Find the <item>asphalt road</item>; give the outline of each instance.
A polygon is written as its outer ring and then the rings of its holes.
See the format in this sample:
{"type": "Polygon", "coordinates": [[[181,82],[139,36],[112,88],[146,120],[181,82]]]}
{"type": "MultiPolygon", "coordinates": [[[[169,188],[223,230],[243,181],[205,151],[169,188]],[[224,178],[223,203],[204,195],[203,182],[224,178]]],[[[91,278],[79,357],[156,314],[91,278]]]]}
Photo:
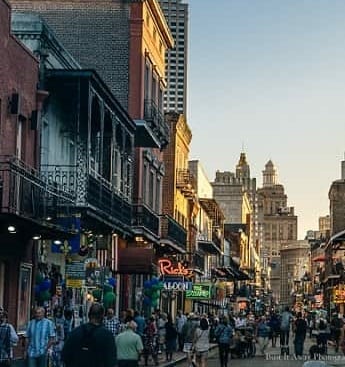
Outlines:
{"type": "MultiPolygon", "coordinates": [[[[279,367],[302,367],[304,362],[310,359],[308,353],[310,346],[315,342],[307,337],[304,348],[305,354],[298,360],[293,354],[294,350],[292,344],[290,343],[290,356],[280,356],[280,347],[273,348],[269,347],[265,356],[256,356],[253,358],[249,358],[239,359],[237,358],[229,360],[228,367],[279,367]]],[[[333,367],[345,367],[345,357],[340,353],[335,353],[334,348],[330,346],[328,349],[328,356],[321,356],[328,366],[333,367]]],[[[216,348],[209,352],[209,357],[207,363],[207,367],[219,367],[220,363],[218,357],[218,350],[216,348]]],[[[182,361],[176,364],[177,367],[189,367],[186,361],[182,361]]]]}

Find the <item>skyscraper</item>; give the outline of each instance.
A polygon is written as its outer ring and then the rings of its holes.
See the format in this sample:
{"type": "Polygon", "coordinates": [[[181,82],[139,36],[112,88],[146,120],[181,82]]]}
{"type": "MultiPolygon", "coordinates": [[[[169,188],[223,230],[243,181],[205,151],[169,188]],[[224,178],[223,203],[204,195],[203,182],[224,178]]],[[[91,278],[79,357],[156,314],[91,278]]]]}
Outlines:
{"type": "Polygon", "coordinates": [[[181,1],[183,0],[158,0],[165,16],[175,42],[175,48],[173,48],[166,53],[166,66],[167,88],[164,97],[164,110],[167,112],[175,112],[186,115],[187,93],[187,60],[188,38],[188,4],[181,1]]]}
{"type": "Polygon", "coordinates": [[[271,289],[273,297],[275,302],[279,302],[280,298],[281,285],[280,252],[282,245],[286,244],[292,241],[297,241],[297,225],[298,219],[294,212],[294,207],[288,207],[287,200],[288,199],[283,185],[279,183],[278,176],[278,172],[276,167],[270,159],[266,164],[265,168],[262,172],[263,176],[263,186],[257,189],[258,211],[258,218],[259,224],[263,229],[263,245],[261,249],[261,260],[264,272],[267,274],[267,287],[271,289]]]}

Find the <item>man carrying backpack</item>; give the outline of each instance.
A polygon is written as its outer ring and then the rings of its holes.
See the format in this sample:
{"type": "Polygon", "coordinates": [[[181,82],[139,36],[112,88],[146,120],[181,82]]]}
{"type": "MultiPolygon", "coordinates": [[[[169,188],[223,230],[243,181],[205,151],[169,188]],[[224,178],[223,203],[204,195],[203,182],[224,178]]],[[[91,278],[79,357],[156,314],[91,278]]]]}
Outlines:
{"type": "Polygon", "coordinates": [[[104,310],[103,306],[98,303],[93,303],[89,311],[89,323],[84,324],[73,330],[64,345],[61,358],[67,367],[114,367],[116,360],[116,352],[113,334],[103,326],[104,310]]]}
{"type": "Polygon", "coordinates": [[[12,325],[8,323],[7,316],[7,312],[0,308],[0,367],[7,367],[11,365],[11,361],[13,356],[12,346],[18,342],[18,336],[15,331],[12,325]]]}

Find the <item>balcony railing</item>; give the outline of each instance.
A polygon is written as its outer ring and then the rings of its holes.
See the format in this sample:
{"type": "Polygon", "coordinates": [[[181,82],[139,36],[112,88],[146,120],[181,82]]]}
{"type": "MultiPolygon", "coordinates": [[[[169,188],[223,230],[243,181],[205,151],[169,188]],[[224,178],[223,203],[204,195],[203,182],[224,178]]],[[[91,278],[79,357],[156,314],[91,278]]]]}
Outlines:
{"type": "Polygon", "coordinates": [[[187,231],[176,221],[171,217],[168,215],[164,215],[166,216],[162,216],[161,227],[161,237],[172,241],[183,250],[186,251],[187,233],[187,231]]]}
{"type": "Polygon", "coordinates": [[[61,189],[64,192],[75,197],[77,189],[76,185],[77,179],[77,171],[75,165],[41,165],[41,177],[47,184],[52,185],[58,185],[61,189]]]}
{"type": "Polygon", "coordinates": [[[150,99],[146,99],[144,103],[144,116],[145,122],[146,120],[150,128],[158,137],[164,146],[169,142],[169,127],[165,120],[164,116],[162,112],[154,101],[150,99]]]}
{"type": "Polygon", "coordinates": [[[75,198],[73,193],[65,191],[63,186],[56,182],[46,180],[39,171],[13,156],[0,156],[0,207],[2,213],[14,214],[23,217],[38,220],[44,220],[49,217],[52,218],[59,216],[69,216],[73,207],[75,198]]]}
{"type": "Polygon", "coordinates": [[[89,175],[84,166],[64,165],[42,165],[42,170],[41,174],[44,181],[49,185],[56,185],[60,187],[61,191],[74,197],[74,205],[80,208],[90,207],[104,220],[118,224],[124,224],[129,227],[131,226],[132,216],[132,209],[128,198],[126,198],[108,181],[91,169],[89,175]]]}
{"type": "Polygon", "coordinates": [[[219,231],[217,229],[213,229],[212,232],[212,241],[216,247],[217,246],[220,249],[218,250],[222,250],[222,236],[219,235],[219,231]]]}
{"type": "Polygon", "coordinates": [[[205,260],[203,255],[197,252],[196,251],[193,257],[193,263],[194,267],[195,267],[203,271],[205,266],[205,260]]]}
{"type": "Polygon", "coordinates": [[[177,188],[181,190],[183,194],[187,196],[187,197],[192,196],[195,194],[196,190],[196,181],[195,177],[191,172],[189,169],[178,169],[177,172],[176,184],[177,188]]]}
{"type": "Polygon", "coordinates": [[[153,233],[154,235],[159,236],[159,216],[155,213],[143,203],[137,203],[133,205],[133,227],[140,227],[144,230],[145,229],[153,233]]]}
{"type": "Polygon", "coordinates": [[[105,186],[101,181],[94,177],[88,174],[87,181],[87,185],[86,206],[92,206],[98,213],[100,215],[109,221],[119,222],[128,226],[131,226],[132,218],[132,211],[131,204],[123,197],[109,187],[105,186]]]}

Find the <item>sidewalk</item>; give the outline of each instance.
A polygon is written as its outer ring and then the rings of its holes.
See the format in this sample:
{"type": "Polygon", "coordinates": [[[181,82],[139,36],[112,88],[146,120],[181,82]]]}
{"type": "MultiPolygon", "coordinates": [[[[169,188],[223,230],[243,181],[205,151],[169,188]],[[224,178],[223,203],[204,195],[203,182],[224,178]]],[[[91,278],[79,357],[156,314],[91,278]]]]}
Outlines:
{"type": "MultiPolygon", "coordinates": [[[[168,367],[173,366],[185,361],[187,359],[186,354],[187,353],[181,352],[175,352],[173,355],[173,360],[169,362],[166,361],[166,357],[164,352],[161,354],[159,354],[159,367],[168,367]]],[[[148,367],[155,367],[154,363],[150,357],[148,364],[148,367]]],[[[217,344],[210,344],[210,351],[217,347],[217,344]]],[[[143,367],[144,365],[143,359],[141,359],[139,363],[139,367],[143,367]]]]}

